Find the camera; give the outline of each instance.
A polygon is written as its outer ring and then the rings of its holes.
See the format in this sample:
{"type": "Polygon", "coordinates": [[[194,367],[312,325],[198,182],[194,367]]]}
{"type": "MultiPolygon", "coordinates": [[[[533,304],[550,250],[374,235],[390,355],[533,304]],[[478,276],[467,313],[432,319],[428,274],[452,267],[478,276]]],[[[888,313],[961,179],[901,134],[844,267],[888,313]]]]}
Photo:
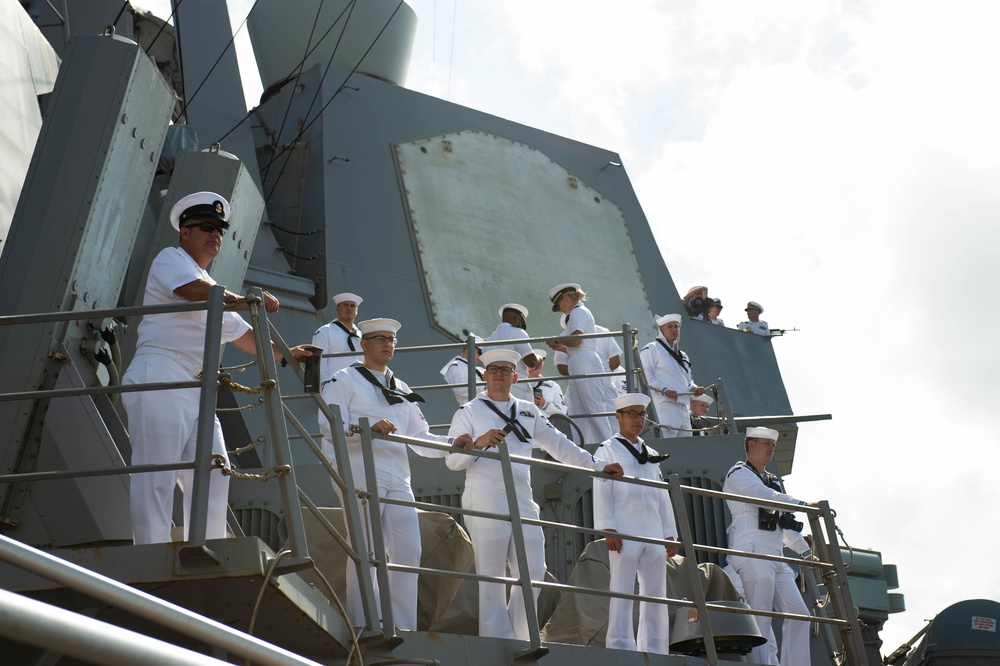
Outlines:
{"type": "Polygon", "coordinates": [[[536,388],[534,389],[533,390],[533,395],[536,397],[542,397],[543,393],[541,388],[536,388]]]}
{"type": "Polygon", "coordinates": [[[707,317],[709,309],[712,305],[712,299],[696,296],[684,302],[685,307],[687,312],[690,317],[696,317],[700,315],[707,317]]]}
{"type": "Polygon", "coordinates": [[[803,522],[795,520],[794,515],[790,512],[784,512],[779,515],[777,523],[779,527],[797,532],[801,532],[804,526],[803,522]]]}
{"type": "Polygon", "coordinates": [[[777,528],[779,519],[778,512],[769,510],[762,507],[758,509],[758,527],[760,530],[774,532],[777,528]]]}

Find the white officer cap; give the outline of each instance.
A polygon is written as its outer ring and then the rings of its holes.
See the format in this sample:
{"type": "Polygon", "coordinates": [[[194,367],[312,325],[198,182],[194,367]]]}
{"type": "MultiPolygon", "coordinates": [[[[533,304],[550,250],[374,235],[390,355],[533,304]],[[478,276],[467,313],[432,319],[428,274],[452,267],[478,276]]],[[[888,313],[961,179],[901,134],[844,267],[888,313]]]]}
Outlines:
{"type": "Polygon", "coordinates": [[[682,322],[681,315],[674,313],[675,314],[658,315],[654,315],[654,323],[658,328],[669,322],[676,322],[680,325],[682,322]]]}
{"type": "Polygon", "coordinates": [[[361,297],[355,294],[346,292],[333,295],[332,300],[335,306],[347,301],[353,302],[360,307],[363,301],[361,297]]]}
{"type": "Polygon", "coordinates": [[[762,314],[764,310],[761,305],[758,303],[754,301],[749,301],[745,309],[745,311],[749,309],[754,308],[758,309],[762,314]]]}
{"type": "Polygon", "coordinates": [[[505,310],[514,310],[518,312],[522,315],[525,320],[528,316],[528,310],[525,306],[515,303],[507,303],[502,306],[499,310],[499,315],[502,317],[505,310]]]}
{"type": "Polygon", "coordinates": [[[613,406],[616,411],[632,407],[648,407],[650,400],[649,396],[641,393],[629,393],[619,396],[613,399],[613,406]]]}
{"type": "Polygon", "coordinates": [[[197,219],[213,219],[224,229],[229,229],[230,204],[223,196],[213,192],[203,191],[188,195],[178,200],[170,210],[170,222],[174,229],[179,231],[182,223],[197,219]]]}
{"type": "Polygon", "coordinates": [[[506,362],[516,367],[517,362],[522,358],[518,352],[508,349],[492,349],[481,354],[480,359],[483,366],[485,367],[498,362],[506,362]]]}
{"type": "Polygon", "coordinates": [[[390,318],[377,318],[363,321],[357,324],[363,335],[379,332],[390,332],[396,334],[401,327],[400,322],[390,318]]]}
{"type": "MultiPolygon", "coordinates": [[[[547,353],[545,350],[538,348],[532,348],[531,353],[535,355],[538,358],[543,360],[547,358],[547,353]]],[[[524,355],[527,356],[528,354],[524,355]]]]}
{"type": "Polygon", "coordinates": [[[706,393],[699,396],[692,396],[690,401],[701,401],[706,403],[710,405],[714,402],[714,398],[706,393]]]}
{"type": "Polygon", "coordinates": [[[576,283],[564,283],[556,286],[549,290],[548,294],[551,302],[552,302],[552,311],[555,312],[559,310],[558,303],[564,293],[581,291],[580,285],[576,283]]]}
{"type": "Polygon", "coordinates": [[[749,427],[746,431],[746,439],[754,438],[767,439],[777,441],[779,434],[777,430],[764,427],[749,427]]]}

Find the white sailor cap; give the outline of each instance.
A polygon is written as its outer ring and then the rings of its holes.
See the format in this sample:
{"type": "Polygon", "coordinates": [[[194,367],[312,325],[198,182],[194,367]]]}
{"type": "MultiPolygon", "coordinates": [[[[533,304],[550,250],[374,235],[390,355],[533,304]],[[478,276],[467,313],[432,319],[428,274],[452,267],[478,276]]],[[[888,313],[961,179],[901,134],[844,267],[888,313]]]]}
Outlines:
{"type": "Polygon", "coordinates": [[[691,396],[691,401],[701,401],[706,403],[710,405],[714,402],[714,398],[707,393],[697,396],[691,396]]]}
{"type": "Polygon", "coordinates": [[[627,393],[613,399],[613,406],[616,411],[631,407],[648,407],[650,400],[649,396],[641,393],[627,393]]]}
{"type": "Polygon", "coordinates": [[[767,439],[777,441],[779,434],[777,430],[764,427],[748,427],[746,430],[746,439],[754,438],[767,439]]]}
{"type": "Polygon", "coordinates": [[[331,298],[335,306],[340,304],[343,302],[353,302],[360,307],[363,301],[361,297],[355,294],[346,292],[336,294],[331,298]]]}
{"type": "Polygon", "coordinates": [[[761,305],[758,303],[754,301],[749,301],[745,309],[745,311],[749,309],[754,308],[758,309],[762,314],[764,310],[761,305]]]}
{"type": "Polygon", "coordinates": [[[581,286],[576,283],[564,283],[556,286],[549,290],[548,294],[551,302],[552,302],[552,311],[555,312],[559,311],[558,303],[564,293],[581,291],[581,286]]]}
{"type": "Polygon", "coordinates": [[[674,314],[658,315],[654,315],[654,323],[658,328],[669,322],[676,322],[680,325],[682,321],[680,314],[672,313],[674,314]]]}
{"type": "Polygon", "coordinates": [[[219,226],[225,229],[229,229],[230,204],[222,195],[207,191],[202,191],[185,196],[178,200],[170,210],[170,222],[174,229],[179,231],[183,223],[193,220],[202,219],[216,220],[219,226]]]}
{"type": "Polygon", "coordinates": [[[538,348],[532,348],[530,353],[534,355],[539,359],[543,360],[547,358],[547,353],[545,350],[538,348]]]}
{"type": "Polygon", "coordinates": [[[502,318],[504,311],[509,310],[514,310],[520,313],[525,320],[528,316],[528,310],[525,306],[515,303],[507,303],[500,307],[499,314],[502,318]]]}
{"type": "Polygon", "coordinates": [[[492,349],[481,354],[480,357],[481,364],[485,367],[498,362],[506,362],[516,367],[517,362],[522,358],[519,353],[513,350],[507,349],[492,349]]]}
{"type": "Polygon", "coordinates": [[[363,321],[357,324],[363,335],[379,332],[390,332],[396,334],[401,327],[400,322],[390,318],[377,318],[363,321]]]}

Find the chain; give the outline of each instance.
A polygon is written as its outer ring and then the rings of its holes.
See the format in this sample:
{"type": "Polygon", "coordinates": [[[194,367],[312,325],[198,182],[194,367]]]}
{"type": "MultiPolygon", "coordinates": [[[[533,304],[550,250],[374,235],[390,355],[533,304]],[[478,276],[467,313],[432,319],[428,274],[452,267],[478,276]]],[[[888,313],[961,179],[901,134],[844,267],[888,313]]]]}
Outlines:
{"type": "Polygon", "coordinates": [[[228,412],[236,412],[247,411],[258,407],[264,404],[265,400],[262,396],[256,402],[242,407],[224,408],[217,407],[216,410],[217,413],[228,412]]]}
{"type": "Polygon", "coordinates": [[[259,446],[264,443],[264,436],[260,435],[256,440],[252,442],[248,445],[234,450],[230,450],[226,453],[231,456],[237,456],[259,446]]]}
{"type": "Polygon", "coordinates": [[[227,467],[225,457],[219,453],[212,456],[211,465],[213,469],[219,469],[224,476],[229,476],[238,480],[266,482],[273,478],[279,478],[291,473],[291,465],[273,465],[262,474],[251,474],[238,471],[231,467],[227,467]]]}
{"type": "Polygon", "coordinates": [[[239,365],[226,367],[220,367],[220,371],[227,371],[234,370],[240,372],[244,372],[248,368],[253,366],[256,364],[256,360],[239,365]]]}

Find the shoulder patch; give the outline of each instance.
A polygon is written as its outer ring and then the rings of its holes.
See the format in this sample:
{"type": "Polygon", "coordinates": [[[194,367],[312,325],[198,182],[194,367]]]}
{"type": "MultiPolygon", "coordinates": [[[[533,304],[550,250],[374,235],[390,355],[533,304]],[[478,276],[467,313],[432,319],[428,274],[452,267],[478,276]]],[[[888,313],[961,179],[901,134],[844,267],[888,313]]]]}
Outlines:
{"type": "Polygon", "coordinates": [[[531,410],[527,409],[523,409],[518,412],[519,415],[522,415],[530,418],[534,418],[534,414],[531,410]]]}

